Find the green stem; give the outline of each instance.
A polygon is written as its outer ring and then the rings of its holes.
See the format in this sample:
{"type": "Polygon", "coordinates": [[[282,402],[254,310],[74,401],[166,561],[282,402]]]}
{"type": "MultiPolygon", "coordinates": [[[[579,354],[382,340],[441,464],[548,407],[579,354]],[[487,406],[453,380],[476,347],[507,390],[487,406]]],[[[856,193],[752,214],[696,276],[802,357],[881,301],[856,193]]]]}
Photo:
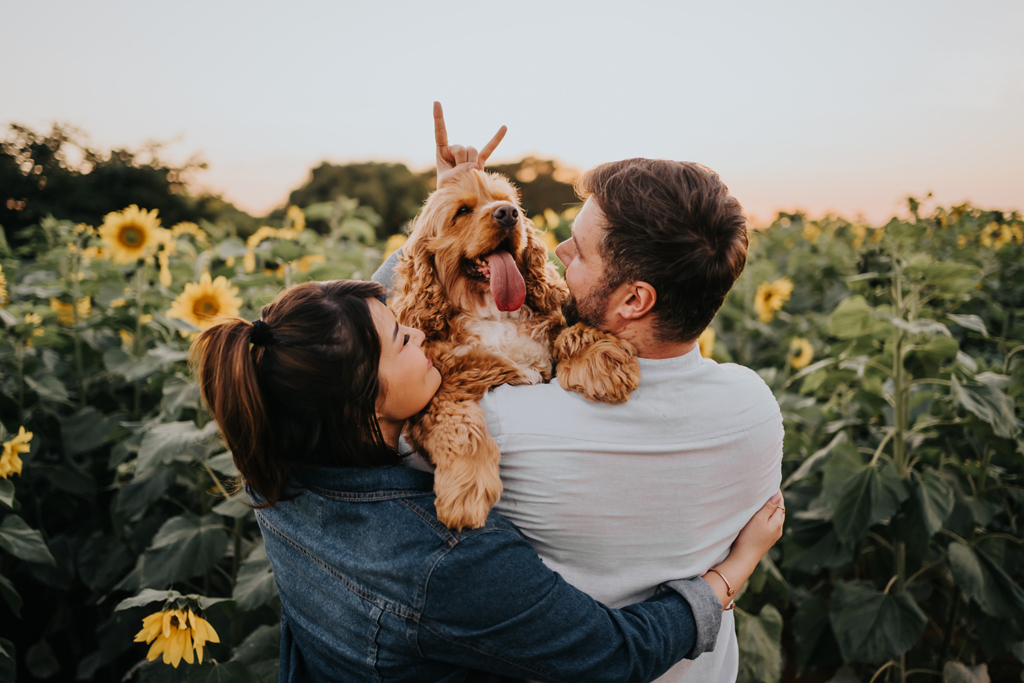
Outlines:
{"type": "MultiPolygon", "coordinates": [[[[243,522],[242,518],[236,518],[234,524],[233,532],[234,540],[234,553],[232,561],[231,584],[233,589],[237,582],[237,577],[241,562],[243,522]]],[[[232,639],[234,645],[239,642],[241,634],[241,625],[237,610],[233,612],[232,625],[232,639]]]]}
{"type": "MultiPolygon", "coordinates": [[[[907,403],[905,375],[903,364],[903,348],[905,340],[905,332],[898,327],[893,326],[893,351],[894,413],[893,452],[894,461],[901,478],[906,478],[905,461],[906,403],[907,403]]],[[[897,314],[902,315],[904,311],[902,295],[902,276],[898,269],[893,286],[893,300],[897,314]]]]}
{"type": "Polygon", "coordinates": [[[1004,362],[1003,374],[1008,376],[1010,367],[1010,362],[1013,356],[1020,352],[1024,352],[1024,345],[1019,345],[1013,349],[1008,353],[1004,362]]]}
{"type": "Polygon", "coordinates": [[[24,369],[24,343],[18,340],[17,345],[18,371],[18,407],[19,423],[24,422],[24,398],[25,392],[24,369]]]}
{"type": "Polygon", "coordinates": [[[982,494],[986,491],[987,475],[991,460],[992,449],[986,445],[982,462],[981,472],[979,476],[979,482],[977,490],[977,496],[982,494]]]}
{"type": "MultiPolygon", "coordinates": [[[[85,408],[87,397],[87,383],[85,372],[80,331],[79,326],[80,320],[78,308],[78,303],[81,296],[79,277],[80,258],[77,253],[71,255],[71,264],[69,268],[69,276],[72,282],[72,309],[74,322],[73,333],[76,369],[79,381],[79,408],[85,408]]],[[[81,244],[77,246],[80,253],[81,244]]]]}
{"type": "Polygon", "coordinates": [[[937,668],[943,668],[955,628],[955,621],[958,607],[961,597],[961,593],[959,587],[954,587],[952,595],[945,628],[943,635],[943,641],[939,651],[936,663],[937,668]]]}
{"type": "MultiPolygon", "coordinates": [[[[136,272],[136,325],[133,343],[133,357],[137,360],[142,356],[142,337],[143,293],[145,282],[145,272],[146,266],[145,261],[140,261],[138,270],[136,272]]],[[[134,384],[133,419],[137,421],[141,418],[141,401],[142,387],[141,380],[136,380],[134,384]]]]}

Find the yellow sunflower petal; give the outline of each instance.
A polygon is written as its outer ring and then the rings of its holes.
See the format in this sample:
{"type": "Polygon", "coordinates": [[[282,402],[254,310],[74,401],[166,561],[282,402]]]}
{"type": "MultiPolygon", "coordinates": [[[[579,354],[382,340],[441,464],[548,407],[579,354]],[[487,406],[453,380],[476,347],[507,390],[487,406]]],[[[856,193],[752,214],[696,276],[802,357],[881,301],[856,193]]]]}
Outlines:
{"type": "Polygon", "coordinates": [[[210,623],[204,619],[197,617],[197,624],[200,624],[205,629],[206,640],[215,643],[220,643],[219,636],[210,623]]]}
{"type": "Polygon", "coordinates": [[[171,639],[168,647],[164,652],[164,663],[168,663],[177,668],[180,663],[184,651],[185,639],[185,635],[189,631],[179,629],[171,639]]]}
{"type": "Polygon", "coordinates": [[[152,662],[164,652],[169,641],[169,639],[165,638],[161,634],[152,645],[147,654],[147,659],[152,662]]]}
{"type": "Polygon", "coordinates": [[[183,641],[184,641],[183,656],[185,660],[188,664],[193,664],[194,662],[192,637],[191,639],[190,631],[186,629],[184,632],[183,641]]]}

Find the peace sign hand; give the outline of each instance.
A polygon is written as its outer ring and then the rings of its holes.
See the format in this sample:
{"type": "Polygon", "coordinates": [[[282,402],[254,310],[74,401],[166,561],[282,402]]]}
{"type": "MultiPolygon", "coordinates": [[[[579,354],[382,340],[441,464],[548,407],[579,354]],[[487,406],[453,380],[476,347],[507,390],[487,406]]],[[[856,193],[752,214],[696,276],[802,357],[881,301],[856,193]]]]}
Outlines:
{"type": "Polygon", "coordinates": [[[487,160],[506,134],[507,128],[503,125],[492,138],[479,152],[472,146],[464,147],[460,145],[449,145],[442,107],[440,102],[435,101],[433,105],[433,111],[436,147],[437,187],[439,188],[458,175],[472,169],[482,170],[487,160]]]}

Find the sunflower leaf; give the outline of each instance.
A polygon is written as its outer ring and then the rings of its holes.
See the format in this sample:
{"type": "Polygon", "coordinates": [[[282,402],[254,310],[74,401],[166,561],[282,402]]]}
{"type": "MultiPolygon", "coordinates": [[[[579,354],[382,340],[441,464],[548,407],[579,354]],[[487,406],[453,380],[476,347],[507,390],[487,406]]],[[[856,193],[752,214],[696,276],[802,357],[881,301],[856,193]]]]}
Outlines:
{"type": "Polygon", "coordinates": [[[5,517],[0,525],[0,547],[16,557],[28,561],[56,566],[56,562],[39,531],[31,528],[19,517],[12,514],[5,517]]]}
{"type": "Polygon", "coordinates": [[[213,568],[224,555],[229,539],[218,514],[201,517],[189,513],[168,519],[154,536],[151,546],[143,555],[141,565],[141,581],[144,586],[163,586],[201,574],[213,568]]]}
{"type": "Polygon", "coordinates": [[[262,539],[242,563],[239,570],[233,596],[239,608],[243,610],[253,610],[271,601],[278,595],[278,591],[269,559],[266,553],[262,539]]]}
{"type": "Polygon", "coordinates": [[[836,638],[846,662],[881,662],[898,657],[908,651],[920,638],[928,620],[909,592],[904,591],[894,595],[878,591],[869,581],[838,582],[831,596],[830,619],[836,638]]]}
{"type": "Polygon", "coordinates": [[[15,487],[13,482],[7,479],[2,479],[0,482],[0,503],[11,509],[15,509],[16,502],[15,497],[15,487]]]}
{"type": "Polygon", "coordinates": [[[16,617],[20,618],[20,608],[23,603],[21,596],[17,592],[13,584],[7,578],[0,574],[0,595],[2,595],[16,617]]]}
{"type": "Polygon", "coordinates": [[[205,449],[203,442],[212,438],[217,432],[217,424],[212,421],[202,428],[196,427],[191,420],[158,424],[145,434],[140,445],[137,463],[137,472],[142,472],[158,464],[166,464],[183,455],[196,460],[205,449]]]}
{"type": "Polygon", "coordinates": [[[182,597],[179,592],[172,590],[158,590],[147,588],[140,591],[138,595],[123,600],[115,607],[115,611],[119,611],[136,607],[147,605],[158,601],[163,602],[182,597]]]}
{"type": "Polygon", "coordinates": [[[187,683],[250,683],[254,679],[245,664],[237,661],[230,661],[222,663],[211,662],[189,667],[187,683]]]}

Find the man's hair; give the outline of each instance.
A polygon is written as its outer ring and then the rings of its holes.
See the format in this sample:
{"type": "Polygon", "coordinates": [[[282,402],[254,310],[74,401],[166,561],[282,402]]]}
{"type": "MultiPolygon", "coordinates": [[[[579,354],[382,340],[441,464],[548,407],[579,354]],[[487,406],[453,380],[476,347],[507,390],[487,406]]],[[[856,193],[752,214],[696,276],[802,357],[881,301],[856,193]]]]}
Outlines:
{"type": "Polygon", "coordinates": [[[696,339],[711,322],[745,265],[748,244],[746,219],[741,206],[715,172],[697,163],[636,158],[602,164],[588,170],[576,183],[576,191],[581,200],[593,197],[607,220],[599,246],[606,268],[607,293],[626,282],[645,281],[656,290],[654,333],[662,341],[688,342],[696,339]]]}

